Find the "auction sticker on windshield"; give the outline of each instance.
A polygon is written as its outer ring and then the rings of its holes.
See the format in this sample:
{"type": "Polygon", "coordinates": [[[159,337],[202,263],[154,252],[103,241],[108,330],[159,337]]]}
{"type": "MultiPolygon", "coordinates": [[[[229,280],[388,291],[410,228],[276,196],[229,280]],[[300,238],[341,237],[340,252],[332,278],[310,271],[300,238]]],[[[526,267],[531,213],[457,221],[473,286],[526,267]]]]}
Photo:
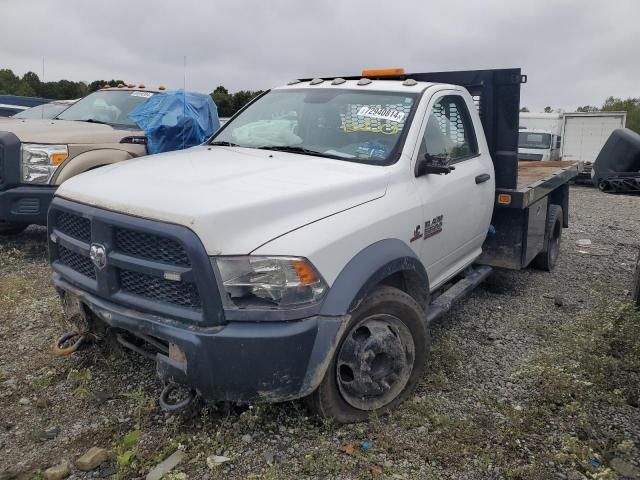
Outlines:
{"type": "Polygon", "coordinates": [[[357,113],[357,115],[365,117],[398,122],[402,122],[405,117],[405,113],[401,111],[389,108],[378,107],[374,106],[363,106],[357,113]]]}
{"type": "Polygon", "coordinates": [[[153,96],[154,93],[152,92],[145,92],[139,91],[135,91],[131,93],[131,96],[138,97],[148,98],[152,96],[153,96]]]}

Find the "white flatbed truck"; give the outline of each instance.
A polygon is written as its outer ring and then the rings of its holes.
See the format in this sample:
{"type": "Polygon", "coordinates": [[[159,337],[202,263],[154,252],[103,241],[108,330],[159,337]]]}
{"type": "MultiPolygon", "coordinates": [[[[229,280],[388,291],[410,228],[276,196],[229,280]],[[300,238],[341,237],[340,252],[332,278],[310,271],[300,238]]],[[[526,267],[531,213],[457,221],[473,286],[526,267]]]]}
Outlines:
{"type": "Polygon", "coordinates": [[[81,338],[97,340],[114,331],[122,344],[153,358],[165,387],[160,399],[163,409],[182,409],[197,395],[213,401],[282,401],[305,397],[315,413],[342,422],[360,421],[393,408],[411,395],[423,372],[429,344],[428,325],[488,276],[493,266],[520,269],[533,262],[550,271],[556,263],[562,228],[568,226],[568,182],[577,172],[572,162],[525,162],[517,162],[520,85],[527,80],[517,69],[405,74],[400,71],[365,71],[361,76],[302,79],[264,93],[229,120],[207,143],[187,150],[120,163],[74,177],[58,188],[49,212],[50,258],[55,286],[81,338]],[[174,401],[177,385],[188,389],[187,397],[174,401]]]}

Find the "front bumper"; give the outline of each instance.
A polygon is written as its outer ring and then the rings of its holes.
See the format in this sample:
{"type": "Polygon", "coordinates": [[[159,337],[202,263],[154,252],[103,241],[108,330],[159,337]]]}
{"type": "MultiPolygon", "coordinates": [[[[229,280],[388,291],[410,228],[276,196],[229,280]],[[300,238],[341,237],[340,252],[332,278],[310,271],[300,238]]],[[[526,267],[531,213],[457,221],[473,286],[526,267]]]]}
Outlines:
{"type": "Polygon", "coordinates": [[[260,322],[238,321],[212,327],[196,327],[172,320],[131,310],[101,299],[71,285],[55,272],[52,279],[59,292],[69,292],[79,297],[83,305],[98,318],[112,327],[140,335],[152,336],[164,342],[177,345],[184,355],[183,359],[170,357],[159,352],[156,356],[157,371],[161,381],[179,383],[195,390],[206,399],[217,401],[256,401],[279,402],[303,397],[314,391],[323,378],[349,317],[345,316],[335,317],[314,316],[300,320],[281,322],[274,321],[260,322]]]}
{"type": "Polygon", "coordinates": [[[16,224],[32,224],[47,225],[47,212],[57,187],[44,185],[42,186],[20,186],[11,188],[4,191],[0,191],[0,222],[16,224]]]}

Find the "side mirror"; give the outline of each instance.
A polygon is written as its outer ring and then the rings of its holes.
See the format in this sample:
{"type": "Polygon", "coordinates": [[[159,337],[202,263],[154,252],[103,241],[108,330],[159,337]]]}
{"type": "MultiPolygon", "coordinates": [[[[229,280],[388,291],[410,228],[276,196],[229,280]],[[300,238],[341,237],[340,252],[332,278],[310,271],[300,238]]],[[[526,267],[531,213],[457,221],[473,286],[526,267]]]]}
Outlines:
{"type": "Polygon", "coordinates": [[[442,174],[447,175],[456,168],[450,165],[447,158],[431,155],[427,153],[422,160],[418,162],[416,170],[416,177],[422,176],[428,174],[442,174]]]}

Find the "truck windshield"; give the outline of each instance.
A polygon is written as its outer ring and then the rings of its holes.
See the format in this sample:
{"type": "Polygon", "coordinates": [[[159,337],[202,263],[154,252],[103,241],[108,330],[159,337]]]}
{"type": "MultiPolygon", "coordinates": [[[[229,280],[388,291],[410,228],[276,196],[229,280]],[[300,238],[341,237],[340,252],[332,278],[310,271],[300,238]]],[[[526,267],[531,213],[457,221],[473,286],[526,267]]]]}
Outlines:
{"type": "Polygon", "coordinates": [[[209,143],[212,144],[284,151],[375,164],[389,164],[395,161],[402,146],[403,135],[409,124],[417,95],[408,93],[360,91],[343,89],[311,88],[307,89],[274,90],[260,98],[227,124],[209,143]]]}
{"type": "Polygon", "coordinates": [[[551,142],[551,135],[547,133],[520,132],[519,135],[518,148],[538,149],[549,149],[551,142]]]}
{"type": "Polygon", "coordinates": [[[59,114],[68,108],[70,104],[66,103],[49,103],[29,108],[14,115],[13,118],[24,119],[50,119],[54,118],[59,114]]]}
{"type": "Polygon", "coordinates": [[[153,95],[153,92],[149,92],[126,90],[105,90],[95,92],[83,98],[60,114],[56,118],[62,120],[80,121],[102,123],[113,125],[136,127],[135,123],[128,118],[128,114],[141,103],[153,95]]]}

